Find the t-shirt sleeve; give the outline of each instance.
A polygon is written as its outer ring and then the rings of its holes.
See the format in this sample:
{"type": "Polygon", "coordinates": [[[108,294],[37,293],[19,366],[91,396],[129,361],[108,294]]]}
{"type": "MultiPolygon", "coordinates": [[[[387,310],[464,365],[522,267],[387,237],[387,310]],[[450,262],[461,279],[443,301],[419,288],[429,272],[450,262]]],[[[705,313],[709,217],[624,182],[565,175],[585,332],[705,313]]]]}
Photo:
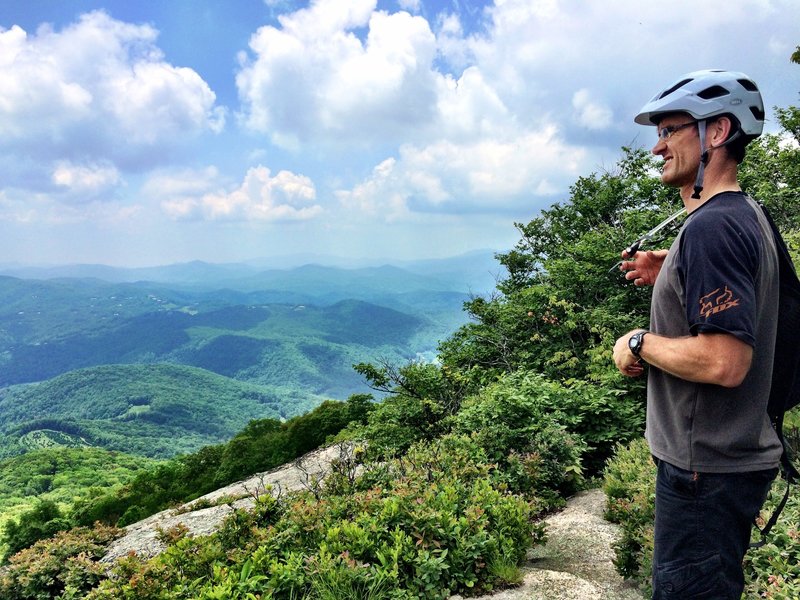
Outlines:
{"type": "Polygon", "coordinates": [[[757,222],[741,211],[722,213],[718,211],[705,211],[688,223],[681,241],[679,270],[684,284],[687,319],[692,336],[704,332],[723,332],[731,334],[752,346],[755,346],[756,282],[759,262],[760,234],[757,229],[757,222]]]}

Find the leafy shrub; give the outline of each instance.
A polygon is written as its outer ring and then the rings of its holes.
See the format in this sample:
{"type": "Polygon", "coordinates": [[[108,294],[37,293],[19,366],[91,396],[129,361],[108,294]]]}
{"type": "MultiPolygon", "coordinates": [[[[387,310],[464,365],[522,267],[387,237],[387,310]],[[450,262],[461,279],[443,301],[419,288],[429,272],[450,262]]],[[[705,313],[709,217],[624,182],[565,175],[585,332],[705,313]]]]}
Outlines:
{"type": "Polygon", "coordinates": [[[80,528],[58,533],[51,539],[40,541],[11,557],[9,566],[0,574],[0,597],[6,600],[37,600],[45,598],[78,598],[93,588],[105,575],[105,569],[96,561],[104,555],[107,545],[123,532],[114,528],[99,526],[93,529],[80,528]]]}
{"type": "Polygon", "coordinates": [[[70,523],[64,516],[55,502],[47,500],[40,500],[34,507],[20,516],[18,520],[11,520],[6,523],[4,529],[4,542],[7,548],[7,553],[4,560],[19,551],[30,546],[38,540],[48,538],[59,532],[70,528],[70,523]]]}
{"type": "MultiPolygon", "coordinates": [[[[748,598],[768,598],[776,600],[788,600],[800,598],[800,491],[796,482],[790,490],[790,497],[779,518],[769,535],[767,543],[758,549],[750,550],[745,558],[746,594],[748,598]]],[[[770,495],[761,511],[760,526],[771,516],[785,491],[785,482],[781,480],[774,483],[770,495]]]]}
{"type": "Polygon", "coordinates": [[[568,470],[564,474],[551,473],[551,479],[542,481],[542,485],[568,494],[577,481],[582,461],[586,461],[590,473],[598,472],[602,464],[611,454],[615,442],[628,440],[641,434],[644,418],[642,407],[624,393],[609,387],[577,381],[557,382],[527,370],[521,370],[503,377],[465,402],[461,411],[454,419],[454,432],[475,432],[478,442],[485,447],[491,460],[500,461],[512,451],[522,453],[539,452],[544,461],[552,460],[568,470]],[[562,442],[558,441],[558,430],[562,431],[562,442]]]}
{"type": "Polygon", "coordinates": [[[652,460],[646,440],[641,438],[633,441],[627,446],[620,444],[613,459],[609,461],[604,474],[604,490],[607,496],[606,519],[622,525],[622,537],[614,544],[615,558],[614,563],[619,573],[625,577],[635,579],[649,589],[652,567],[653,533],[656,468],[652,460]]]}
{"type": "Polygon", "coordinates": [[[481,448],[464,436],[449,436],[434,442],[414,445],[403,458],[365,466],[364,474],[353,479],[342,475],[334,486],[322,490],[318,498],[309,492],[288,496],[282,503],[270,498],[259,499],[254,513],[235,512],[220,532],[202,543],[181,538],[161,556],[147,563],[127,560],[115,568],[115,574],[89,596],[92,600],[170,598],[239,598],[308,599],[363,598],[379,600],[444,599],[453,593],[498,588],[519,576],[513,567],[522,561],[529,545],[543,540],[542,526],[531,523],[532,503],[492,485],[492,468],[481,448]]]}
{"type": "Polygon", "coordinates": [[[372,410],[360,435],[368,440],[371,454],[386,457],[398,456],[416,442],[433,440],[447,433],[450,429],[446,419],[458,411],[465,393],[464,379],[459,372],[432,364],[413,362],[397,369],[387,363],[379,366],[361,363],[353,367],[366,378],[373,389],[390,394],[372,410]]]}

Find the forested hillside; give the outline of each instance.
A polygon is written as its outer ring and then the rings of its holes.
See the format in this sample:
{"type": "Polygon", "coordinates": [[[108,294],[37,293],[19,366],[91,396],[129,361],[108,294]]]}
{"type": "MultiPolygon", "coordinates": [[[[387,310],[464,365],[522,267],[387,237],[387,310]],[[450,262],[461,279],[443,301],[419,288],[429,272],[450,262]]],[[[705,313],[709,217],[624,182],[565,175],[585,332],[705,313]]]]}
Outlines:
{"type": "Polygon", "coordinates": [[[284,418],[307,412],[309,408],[305,397],[290,394],[222,377],[200,369],[177,365],[158,364],[154,365],[108,365],[77,370],[41,383],[0,389],[0,453],[7,455],[48,445],[92,446],[144,456],[162,458],[196,450],[203,446],[228,440],[254,418],[284,418]]]}
{"type": "MultiPolygon", "coordinates": [[[[33,450],[25,454],[0,460],[0,531],[4,531],[8,522],[19,520],[21,515],[35,507],[39,518],[37,525],[45,525],[51,522],[55,513],[71,506],[78,500],[116,488],[132,479],[137,473],[144,472],[153,467],[157,461],[122,453],[84,446],[73,448],[58,446],[33,450]],[[50,518],[46,517],[49,510],[50,518]]],[[[51,523],[50,535],[64,527],[64,523],[59,524],[51,523]]],[[[5,535],[0,540],[0,554],[6,554],[5,535]]],[[[47,530],[43,528],[39,537],[46,537],[47,530]]],[[[25,521],[38,521],[28,516],[25,521]]]]}

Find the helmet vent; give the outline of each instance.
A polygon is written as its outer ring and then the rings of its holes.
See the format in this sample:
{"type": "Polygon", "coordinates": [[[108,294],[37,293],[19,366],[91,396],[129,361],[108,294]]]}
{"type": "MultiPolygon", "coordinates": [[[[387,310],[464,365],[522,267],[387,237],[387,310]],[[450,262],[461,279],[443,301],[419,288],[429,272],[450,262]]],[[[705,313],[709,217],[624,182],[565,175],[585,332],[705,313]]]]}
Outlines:
{"type": "Polygon", "coordinates": [[[714,85],[698,93],[697,96],[706,100],[717,98],[724,96],[729,95],[729,91],[723,87],[718,85],[714,85]]]}
{"type": "Polygon", "coordinates": [[[765,119],[765,112],[757,106],[750,106],[750,110],[754,117],[755,117],[756,121],[764,121],[765,119]]]}
{"type": "Polygon", "coordinates": [[[738,80],[737,80],[745,89],[751,92],[758,92],[758,89],[756,85],[751,81],[747,79],[740,79],[738,80]]]}
{"type": "Polygon", "coordinates": [[[676,90],[691,82],[694,79],[684,79],[670,88],[664,91],[659,97],[659,99],[663,98],[667,96],[676,90]]]}

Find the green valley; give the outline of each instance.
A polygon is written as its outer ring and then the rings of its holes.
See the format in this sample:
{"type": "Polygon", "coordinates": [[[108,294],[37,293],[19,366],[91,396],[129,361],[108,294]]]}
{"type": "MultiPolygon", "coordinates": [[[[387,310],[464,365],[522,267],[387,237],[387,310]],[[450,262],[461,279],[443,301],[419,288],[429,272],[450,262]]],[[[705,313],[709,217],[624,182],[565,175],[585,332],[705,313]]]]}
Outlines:
{"type": "Polygon", "coordinates": [[[177,365],[158,364],[154,365],[107,365],[76,370],[41,383],[13,386],[0,391],[0,429],[3,453],[15,454],[49,445],[90,446],[152,457],[164,457],[195,450],[203,446],[227,440],[254,418],[281,418],[308,410],[307,399],[294,397],[297,403],[292,407],[292,394],[272,391],[268,388],[234,380],[201,369],[177,365]]]}

